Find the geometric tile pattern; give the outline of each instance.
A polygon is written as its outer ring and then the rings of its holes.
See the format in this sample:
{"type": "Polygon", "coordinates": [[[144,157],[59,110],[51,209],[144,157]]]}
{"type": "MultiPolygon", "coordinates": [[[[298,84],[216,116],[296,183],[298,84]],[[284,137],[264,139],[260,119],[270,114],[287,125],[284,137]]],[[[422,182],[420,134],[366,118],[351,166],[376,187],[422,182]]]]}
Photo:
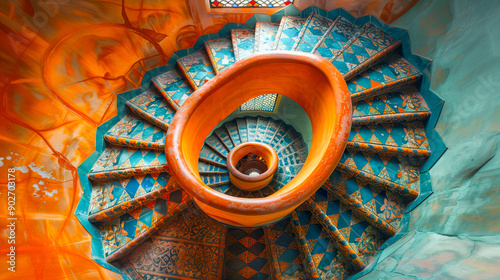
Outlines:
{"type": "Polygon", "coordinates": [[[190,96],[193,91],[183,75],[179,73],[178,69],[174,69],[164,73],[153,78],[152,81],[155,86],[169,104],[176,110],[178,110],[185,100],[190,96]]]}
{"type": "Polygon", "coordinates": [[[182,202],[187,200],[190,196],[186,192],[181,189],[179,189],[145,204],[119,217],[108,222],[103,223],[101,227],[101,233],[103,240],[103,244],[105,256],[109,256],[125,246],[130,242],[150,229],[155,224],[170,212],[177,208],[182,202]]]}
{"type": "Polygon", "coordinates": [[[269,257],[266,248],[265,234],[263,228],[250,229],[248,228],[228,228],[226,244],[226,253],[224,261],[225,265],[225,272],[224,279],[267,279],[270,275],[269,257]]]}
{"type": "Polygon", "coordinates": [[[284,16],[282,19],[280,24],[274,49],[277,50],[292,50],[294,44],[300,39],[299,34],[306,20],[305,18],[288,16],[284,16]]]}
{"type": "Polygon", "coordinates": [[[274,266],[277,266],[279,274],[284,279],[307,279],[308,276],[303,263],[304,262],[300,253],[299,244],[296,238],[290,218],[288,217],[265,229],[268,236],[269,243],[274,266]]]}
{"type": "Polygon", "coordinates": [[[211,8],[243,8],[247,7],[249,8],[262,7],[267,8],[280,7],[284,7],[293,3],[293,0],[210,0],[211,8]]]}
{"type": "Polygon", "coordinates": [[[194,53],[181,58],[177,60],[177,62],[179,67],[186,77],[194,90],[197,89],[217,75],[214,71],[207,53],[206,48],[201,48],[194,53]]]}
{"type": "Polygon", "coordinates": [[[328,31],[327,31],[318,44],[314,47],[313,52],[318,55],[328,60],[330,60],[337,56],[339,52],[343,49],[360,30],[357,26],[351,23],[346,19],[340,16],[334,21],[332,28],[328,31]]]}
{"type": "Polygon", "coordinates": [[[122,178],[141,173],[150,173],[159,172],[165,169],[167,165],[166,158],[164,150],[157,150],[135,149],[124,147],[113,146],[109,145],[102,153],[90,171],[89,178],[96,180],[102,180],[114,178],[122,178]]]}
{"type": "Polygon", "coordinates": [[[254,98],[247,102],[243,103],[240,107],[240,111],[261,111],[272,112],[276,109],[277,105],[278,94],[266,94],[254,98]]]}
{"type": "Polygon", "coordinates": [[[323,36],[328,30],[334,21],[327,18],[320,16],[316,14],[311,14],[308,18],[304,26],[301,31],[299,36],[301,40],[294,45],[293,50],[304,52],[312,52],[315,46],[319,43],[323,36]]]}
{"type": "Polygon", "coordinates": [[[191,208],[185,210],[173,218],[170,223],[154,234],[128,256],[122,260],[122,264],[125,268],[126,272],[135,279],[221,279],[226,236],[226,227],[210,218],[198,210],[191,208]]]}
{"type": "Polygon", "coordinates": [[[361,34],[354,39],[351,43],[346,45],[342,51],[331,63],[343,74],[347,74],[356,68],[365,67],[374,62],[371,58],[390,51],[400,44],[400,43],[371,23],[367,23],[362,28],[363,30],[361,34]]]}
{"type": "Polygon", "coordinates": [[[148,121],[166,130],[168,129],[168,126],[175,113],[175,111],[163,97],[156,90],[152,89],[148,89],[143,93],[133,98],[126,102],[126,104],[134,113],[148,121]]]}
{"type": "Polygon", "coordinates": [[[230,66],[235,62],[231,39],[229,38],[224,38],[207,41],[205,42],[205,46],[209,55],[211,61],[216,74],[218,74],[226,68],[230,66]]]}
{"type": "Polygon", "coordinates": [[[128,114],[123,118],[104,135],[104,138],[109,142],[113,144],[139,148],[160,149],[165,149],[165,143],[166,131],[155,126],[132,114],[128,114]]]}
{"type": "Polygon", "coordinates": [[[387,92],[405,84],[408,84],[414,82],[420,78],[422,74],[412,65],[402,57],[396,54],[389,54],[384,61],[370,68],[347,82],[348,89],[351,95],[353,102],[387,92]]]}
{"type": "Polygon", "coordinates": [[[273,50],[276,38],[277,33],[279,28],[279,23],[275,23],[263,22],[257,21],[255,29],[255,39],[254,52],[261,52],[273,50]]]}
{"type": "Polygon", "coordinates": [[[232,45],[234,51],[235,61],[238,61],[247,57],[254,53],[255,33],[254,29],[232,29],[231,32],[232,45]]]}

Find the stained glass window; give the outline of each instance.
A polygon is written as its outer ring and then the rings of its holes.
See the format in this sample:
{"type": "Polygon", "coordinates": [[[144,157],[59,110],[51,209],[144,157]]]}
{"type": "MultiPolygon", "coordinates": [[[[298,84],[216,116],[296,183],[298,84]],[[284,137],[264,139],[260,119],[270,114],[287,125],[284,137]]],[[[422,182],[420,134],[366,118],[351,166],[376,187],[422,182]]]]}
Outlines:
{"type": "Polygon", "coordinates": [[[241,105],[240,108],[241,111],[263,111],[272,112],[274,111],[277,104],[278,98],[278,94],[266,94],[257,97],[241,105]]]}
{"type": "Polygon", "coordinates": [[[293,3],[293,0],[237,0],[210,0],[211,6],[213,8],[241,8],[248,7],[253,8],[257,7],[268,8],[275,8],[284,7],[293,3]]]}

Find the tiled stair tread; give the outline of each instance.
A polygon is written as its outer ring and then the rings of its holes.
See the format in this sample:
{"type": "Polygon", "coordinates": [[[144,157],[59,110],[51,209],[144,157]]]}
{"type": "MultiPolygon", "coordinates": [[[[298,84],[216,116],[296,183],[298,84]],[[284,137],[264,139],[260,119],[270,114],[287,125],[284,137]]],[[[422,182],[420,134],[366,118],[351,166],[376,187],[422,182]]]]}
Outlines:
{"type": "Polygon", "coordinates": [[[246,119],[247,127],[247,133],[248,141],[255,141],[257,126],[257,119],[255,118],[248,118],[246,119]]]}
{"type": "Polygon", "coordinates": [[[378,61],[378,58],[392,51],[402,43],[394,39],[371,23],[368,23],[363,26],[363,32],[349,44],[345,46],[341,53],[337,55],[331,63],[343,74],[345,79],[348,80],[355,75],[351,73],[358,73],[378,61]]]}
{"type": "Polygon", "coordinates": [[[202,175],[201,177],[205,184],[209,185],[210,186],[216,186],[220,185],[227,184],[230,182],[229,178],[229,174],[223,175],[224,174],[221,174],[217,175],[202,175]]]}
{"type": "Polygon", "coordinates": [[[211,164],[207,164],[206,162],[199,161],[198,165],[199,171],[200,173],[205,172],[227,172],[229,171],[225,168],[219,167],[220,166],[215,166],[211,164]]]}
{"type": "Polygon", "coordinates": [[[313,51],[314,47],[320,42],[323,36],[329,29],[332,25],[333,21],[327,18],[321,16],[317,14],[313,14],[308,17],[306,22],[299,35],[299,41],[294,45],[293,50],[298,51],[311,53],[313,51]]]}
{"type": "Polygon", "coordinates": [[[163,150],[156,150],[136,149],[114,146],[109,146],[104,150],[90,171],[89,178],[95,180],[101,180],[125,177],[143,173],[153,173],[162,171],[166,168],[167,164],[165,153],[163,150]]]}
{"type": "Polygon", "coordinates": [[[393,53],[388,55],[382,62],[361,73],[353,79],[350,80],[346,83],[351,94],[352,101],[356,102],[361,99],[365,99],[384,93],[391,91],[403,85],[413,83],[420,79],[422,75],[415,67],[399,55],[393,53]]]}
{"type": "Polygon", "coordinates": [[[248,135],[247,124],[246,118],[240,118],[235,120],[238,128],[238,132],[241,140],[241,142],[245,142],[249,141],[248,135]]]}
{"type": "Polygon", "coordinates": [[[270,51],[274,49],[275,42],[277,33],[279,28],[279,23],[275,23],[263,22],[257,21],[255,29],[255,38],[254,51],[255,53],[259,52],[270,51]]]}
{"type": "Polygon", "coordinates": [[[267,127],[270,121],[268,118],[258,117],[257,120],[257,124],[255,137],[255,141],[258,142],[264,142],[265,138],[266,130],[267,132],[267,127]]]}
{"type": "MultiPolygon", "coordinates": [[[[304,204],[311,212],[316,219],[321,223],[325,232],[330,239],[336,243],[338,251],[348,260],[347,266],[357,271],[362,270],[365,266],[359,255],[353,248],[352,239],[354,234],[355,236],[359,233],[353,229],[357,227],[360,232],[363,228],[362,223],[369,225],[364,221],[353,219],[354,215],[351,215],[351,219],[347,220],[346,219],[348,215],[342,216],[339,219],[338,223],[340,227],[343,221],[348,222],[352,220],[355,224],[351,226],[347,224],[345,228],[339,229],[337,226],[336,222],[331,220],[325,212],[326,210],[321,207],[312,200],[310,197],[304,204]]],[[[332,215],[332,218],[339,217],[336,215],[332,215]]]]}
{"type": "Polygon", "coordinates": [[[187,98],[191,95],[193,91],[191,87],[183,74],[179,73],[179,70],[176,66],[176,68],[166,72],[160,75],[153,78],[152,81],[156,88],[162,95],[167,102],[177,111],[187,98]]]}
{"type": "Polygon", "coordinates": [[[335,21],[333,25],[323,36],[313,50],[313,53],[317,54],[330,61],[338,55],[343,49],[347,45],[348,45],[355,35],[361,31],[359,27],[353,24],[343,17],[339,16],[335,21]]]}
{"type": "Polygon", "coordinates": [[[307,156],[307,146],[305,142],[304,142],[302,138],[298,138],[293,141],[287,145],[283,147],[278,151],[278,155],[281,157],[285,157],[289,155],[299,151],[307,156]]]}
{"type": "Polygon", "coordinates": [[[175,113],[175,111],[160,94],[153,89],[148,89],[143,93],[127,101],[126,104],[133,112],[142,118],[166,130],[168,129],[168,126],[175,113]]]}
{"type": "Polygon", "coordinates": [[[100,227],[103,243],[105,257],[110,261],[116,259],[116,255],[122,255],[124,250],[131,247],[130,245],[137,245],[145,240],[144,235],[158,229],[158,223],[164,224],[165,218],[172,214],[176,214],[180,208],[185,208],[186,204],[191,198],[185,191],[179,189],[154,200],[135,209],[108,222],[103,223],[100,227]],[[110,260],[109,259],[111,255],[115,255],[110,260]]]}
{"type": "Polygon", "coordinates": [[[278,32],[277,33],[274,49],[277,50],[292,50],[293,46],[297,42],[299,38],[299,34],[307,18],[296,17],[290,16],[284,16],[281,20],[278,32]]]}
{"type": "Polygon", "coordinates": [[[338,250],[334,241],[327,237],[326,229],[322,225],[312,214],[306,206],[302,205],[296,209],[300,230],[304,233],[304,238],[310,251],[312,261],[320,279],[338,279],[342,279],[346,273],[348,269],[346,265],[348,263],[343,256],[338,250]]]}
{"type": "Polygon", "coordinates": [[[212,63],[212,66],[216,74],[218,74],[223,71],[228,67],[235,63],[235,59],[233,49],[231,38],[227,37],[228,38],[223,38],[207,41],[204,42],[205,46],[210,59],[212,63]]]}
{"type": "Polygon", "coordinates": [[[331,187],[330,188],[343,192],[351,198],[361,203],[362,206],[370,211],[394,227],[398,229],[404,208],[404,204],[396,195],[381,188],[371,184],[367,181],[344,172],[334,171],[327,182],[331,187]]]}
{"type": "MultiPolygon", "coordinates": [[[[331,193],[322,188],[320,188],[311,198],[315,203],[316,205],[320,207],[331,222],[340,232],[346,241],[350,243],[352,247],[358,247],[358,243],[361,241],[361,237],[370,225],[363,217],[358,215],[356,212],[352,211],[344,204],[340,201],[331,193]]],[[[374,246],[378,244],[366,244],[374,246]]],[[[371,231],[377,231],[375,228],[371,231]]]]}
{"type": "Polygon", "coordinates": [[[225,147],[227,151],[229,151],[234,148],[234,144],[225,126],[223,125],[215,130],[214,132],[217,137],[221,140],[225,147]]]}
{"type": "Polygon", "coordinates": [[[353,118],[382,115],[407,113],[422,112],[429,112],[430,110],[427,104],[417,89],[414,85],[410,85],[393,92],[361,100],[353,104],[353,118]]]}
{"type": "Polygon", "coordinates": [[[270,226],[264,228],[266,232],[273,268],[275,272],[275,279],[308,279],[308,274],[306,269],[304,266],[304,262],[303,257],[300,251],[300,245],[293,229],[293,226],[290,218],[286,218],[270,226]]]}
{"type": "Polygon", "coordinates": [[[236,121],[232,121],[224,124],[224,125],[226,129],[229,134],[231,140],[234,145],[238,145],[242,143],[242,140],[239,133],[238,126],[236,121]]]}
{"type": "Polygon", "coordinates": [[[179,279],[221,279],[224,263],[224,255],[227,231],[226,226],[209,217],[205,214],[195,208],[189,208],[174,217],[169,221],[168,226],[164,226],[151,236],[144,241],[141,246],[135,249],[128,255],[119,260],[121,265],[132,279],[172,279],[172,277],[179,279]],[[189,262],[184,257],[172,258],[172,252],[195,252],[195,254],[189,255],[189,262]],[[152,251],[161,263],[151,262],[151,257],[152,251]],[[189,264],[189,269],[175,269],[182,267],[188,267],[189,264]],[[165,262],[166,266],[162,266],[165,262]],[[166,269],[158,269],[161,267],[166,269]]]}
{"type": "Polygon", "coordinates": [[[116,179],[104,182],[95,183],[92,188],[91,203],[89,209],[89,219],[91,222],[99,220],[110,219],[136,208],[138,206],[161,196],[180,187],[167,171],[161,173],[157,173],[134,176],[127,178],[116,179]]]}
{"type": "Polygon", "coordinates": [[[236,62],[247,57],[254,53],[255,35],[255,31],[252,29],[231,29],[231,36],[233,48],[235,59],[236,62]]]}
{"type": "Polygon", "coordinates": [[[207,138],[205,142],[205,145],[209,147],[213,150],[221,157],[226,158],[229,152],[225,145],[220,139],[217,135],[213,134],[207,138]]]}
{"type": "Polygon", "coordinates": [[[123,118],[104,135],[105,140],[115,145],[126,146],[133,148],[156,149],[165,149],[165,143],[166,131],[155,126],[132,114],[128,114],[123,118]]]}
{"type": "Polygon", "coordinates": [[[397,147],[415,149],[429,150],[429,144],[425,132],[425,127],[423,122],[418,121],[416,122],[390,123],[382,124],[373,124],[353,126],[350,134],[348,140],[353,142],[375,144],[397,147]]]}
{"type": "Polygon", "coordinates": [[[201,150],[200,153],[200,160],[205,162],[206,163],[214,165],[218,165],[223,168],[226,168],[226,158],[220,155],[214,150],[206,145],[204,145],[201,150]]]}
{"type": "Polygon", "coordinates": [[[254,277],[251,279],[267,279],[270,275],[270,265],[268,251],[266,248],[265,234],[263,228],[228,228],[226,241],[225,266],[225,274],[223,275],[223,279],[247,279],[251,275],[254,277]]]}
{"type": "Polygon", "coordinates": [[[205,48],[200,48],[199,50],[191,54],[181,58],[177,60],[177,64],[189,82],[193,89],[197,89],[210,80],[215,77],[216,74],[213,68],[206,50],[205,48]]]}

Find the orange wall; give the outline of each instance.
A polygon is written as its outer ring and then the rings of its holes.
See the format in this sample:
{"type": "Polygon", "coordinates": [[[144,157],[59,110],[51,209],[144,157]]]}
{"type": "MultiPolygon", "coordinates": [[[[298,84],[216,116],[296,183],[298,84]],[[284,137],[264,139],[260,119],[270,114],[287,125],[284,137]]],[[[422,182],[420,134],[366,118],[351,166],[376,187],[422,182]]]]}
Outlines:
{"type": "MultiPolygon", "coordinates": [[[[0,3],[0,57],[0,84],[1,90],[0,129],[0,241],[0,279],[10,279],[14,276],[23,279],[106,279],[118,276],[102,268],[90,259],[90,236],[79,223],[73,213],[82,193],[76,169],[95,149],[96,127],[116,115],[116,94],[138,87],[145,71],[163,65],[174,51],[192,46],[200,35],[216,32],[227,22],[245,22],[251,14],[208,14],[203,0],[124,1],[112,0],[96,1],[47,0],[43,1],[13,0],[0,3]],[[17,168],[16,173],[16,240],[17,266],[15,275],[4,268],[7,258],[7,233],[5,223],[7,216],[7,168],[17,168]]],[[[357,1],[355,5],[348,1],[311,1],[297,1],[300,10],[312,4],[328,10],[343,7],[356,16],[373,14],[388,22],[393,21],[413,5],[416,1],[373,0],[357,1]]]]}

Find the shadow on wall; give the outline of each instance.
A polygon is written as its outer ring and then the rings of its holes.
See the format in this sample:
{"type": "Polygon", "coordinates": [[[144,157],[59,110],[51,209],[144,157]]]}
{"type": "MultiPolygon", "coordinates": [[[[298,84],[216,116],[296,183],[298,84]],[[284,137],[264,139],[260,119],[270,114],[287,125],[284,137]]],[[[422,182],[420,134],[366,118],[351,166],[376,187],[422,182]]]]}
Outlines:
{"type": "Polygon", "coordinates": [[[500,6],[484,1],[435,0],[419,2],[405,15],[392,24],[407,29],[412,39],[413,53],[433,59],[431,89],[446,101],[436,128],[448,147],[447,151],[429,171],[435,193],[406,218],[400,235],[404,237],[379,254],[376,260],[367,270],[357,275],[361,279],[428,279],[498,279],[500,275],[500,225],[497,220],[500,215],[500,100],[497,95],[500,90],[500,59],[499,55],[500,33],[494,32],[500,24],[500,6]]]}

